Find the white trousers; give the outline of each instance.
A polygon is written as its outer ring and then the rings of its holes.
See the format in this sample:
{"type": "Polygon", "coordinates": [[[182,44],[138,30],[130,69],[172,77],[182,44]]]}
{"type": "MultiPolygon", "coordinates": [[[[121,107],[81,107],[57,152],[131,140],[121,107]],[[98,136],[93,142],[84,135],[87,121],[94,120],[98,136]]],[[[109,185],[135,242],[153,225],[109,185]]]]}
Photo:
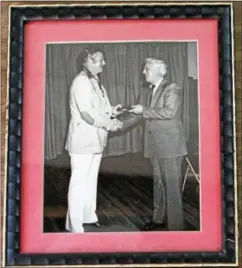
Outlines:
{"type": "Polygon", "coordinates": [[[97,184],[99,170],[102,154],[84,154],[80,155],[74,154],[70,154],[71,160],[71,175],[68,192],[68,207],[66,219],[66,230],[72,232],[79,233],[84,232],[83,223],[93,223],[98,221],[96,213],[97,184]]]}

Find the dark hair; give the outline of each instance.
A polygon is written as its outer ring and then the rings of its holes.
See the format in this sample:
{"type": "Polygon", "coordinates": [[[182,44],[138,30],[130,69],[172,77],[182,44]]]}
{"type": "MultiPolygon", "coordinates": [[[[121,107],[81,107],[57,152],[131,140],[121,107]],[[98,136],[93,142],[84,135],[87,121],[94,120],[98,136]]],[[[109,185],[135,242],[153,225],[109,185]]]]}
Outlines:
{"type": "Polygon", "coordinates": [[[83,64],[86,62],[88,55],[92,55],[96,53],[97,52],[102,52],[102,50],[100,50],[97,46],[93,45],[89,45],[87,46],[81,51],[77,57],[76,62],[76,67],[78,74],[83,68],[83,64]]]}

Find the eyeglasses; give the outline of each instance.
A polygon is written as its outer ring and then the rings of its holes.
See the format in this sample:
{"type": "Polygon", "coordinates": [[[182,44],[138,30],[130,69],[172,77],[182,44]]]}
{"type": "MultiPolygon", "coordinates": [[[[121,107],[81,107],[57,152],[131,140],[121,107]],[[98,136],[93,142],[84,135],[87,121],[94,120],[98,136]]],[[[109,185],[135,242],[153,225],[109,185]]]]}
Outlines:
{"type": "Polygon", "coordinates": [[[106,62],[104,58],[97,59],[96,57],[90,54],[88,54],[88,57],[90,57],[94,63],[97,62],[103,63],[104,64],[106,62]]]}

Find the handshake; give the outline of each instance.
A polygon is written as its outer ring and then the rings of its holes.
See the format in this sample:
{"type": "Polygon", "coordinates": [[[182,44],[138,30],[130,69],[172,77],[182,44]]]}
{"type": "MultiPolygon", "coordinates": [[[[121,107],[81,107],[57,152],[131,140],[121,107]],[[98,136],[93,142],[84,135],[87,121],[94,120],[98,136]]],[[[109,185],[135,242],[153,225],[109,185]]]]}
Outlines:
{"type": "Polygon", "coordinates": [[[112,122],[109,128],[109,131],[114,132],[122,129],[123,127],[123,122],[122,122],[119,120],[115,118],[115,119],[110,120],[112,121],[112,122]]]}

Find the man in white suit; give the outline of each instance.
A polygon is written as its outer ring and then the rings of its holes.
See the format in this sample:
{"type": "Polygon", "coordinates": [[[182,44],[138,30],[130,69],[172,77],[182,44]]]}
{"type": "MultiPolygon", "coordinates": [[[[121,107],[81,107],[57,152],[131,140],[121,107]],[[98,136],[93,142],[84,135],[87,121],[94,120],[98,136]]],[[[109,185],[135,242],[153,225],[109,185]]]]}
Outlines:
{"type": "Polygon", "coordinates": [[[107,136],[109,131],[116,131],[122,128],[123,123],[116,119],[112,119],[112,116],[117,116],[122,105],[111,106],[106,92],[99,80],[98,74],[102,72],[103,67],[105,64],[103,53],[97,49],[91,50],[86,50],[81,54],[81,60],[78,67],[81,67],[81,70],[73,81],[70,90],[70,103],[71,117],[66,145],[66,149],[69,153],[71,161],[71,175],[68,192],[68,208],[66,220],[66,230],[71,232],[80,233],[84,232],[83,224],[90,224],[99,226],[96,210],[97,182],[100,163],[103,151],[107,143],[107,136]]]}

